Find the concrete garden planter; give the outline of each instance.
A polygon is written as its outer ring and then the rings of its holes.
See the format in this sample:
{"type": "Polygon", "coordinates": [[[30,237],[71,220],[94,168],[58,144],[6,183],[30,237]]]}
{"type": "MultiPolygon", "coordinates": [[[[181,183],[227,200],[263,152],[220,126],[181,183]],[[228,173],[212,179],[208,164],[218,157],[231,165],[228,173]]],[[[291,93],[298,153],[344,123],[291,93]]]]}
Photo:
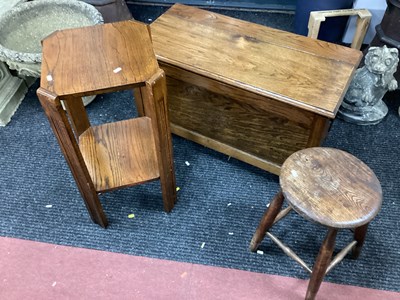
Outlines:
{"type": "Polygon", "coordinates": [[[26,2],[16,6],[6,13],[0,16],[0,60],[6,62],[10,68],[17,71],[19,75],[35,77],[40,77],[41,51],[41,40],[56,30],[68,28],[87,26],[103,23],[102,15],[92,6],[84,2],[72,0],[38,0],[30,2],[26,2]]]}

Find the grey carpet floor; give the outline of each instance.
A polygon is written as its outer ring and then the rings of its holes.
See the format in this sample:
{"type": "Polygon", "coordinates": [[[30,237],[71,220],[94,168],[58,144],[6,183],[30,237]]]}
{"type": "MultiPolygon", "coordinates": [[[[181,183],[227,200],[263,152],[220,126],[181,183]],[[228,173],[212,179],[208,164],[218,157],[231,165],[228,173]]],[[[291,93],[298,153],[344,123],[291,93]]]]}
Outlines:
{"type": "MultiPolygon", "coordinates": [[[[249,252],[248,244],[269,200],[278,189],[278,177],[209,149],[176,136],[173,137],[174,152],[177,182],[180,189],[176,206],[170,214],[164,214],[159,183],[155,182],[105,194],[100,197],[110,222],[108,229],[103,229],[91,222],[69,170],[35,94],[37,82],[31,89],[8,126],[0,129],[0,236],[4,236],[158,258],[303,278],[308,278],[307,274],[268,239],[264,240],[260,249],[264,251],[263,255],[249,252]],[[127,216],[132,213],[136,215],[132,220],[127,216]]],[[[363,251],[358,260],[346,259],[326,277],[325,281],[389,290],[400,291],[400,252],[399,229],[400,217],[399,199],[400,117],[396,114],[400,103],[400,93],[390,93],[385,100],[389,107],[389,115],[377,126],[361,127],[336,120],[324,145],[345,150],[360,158],[374,170],[381,182],[384,194],[384,202],[381,212],[371,224],[363,251]]],[[[316,226],[293,213],[273,228],[273,232],[299,253],[307,263],[312,264],[326,231],[324,227],[316,226]]],[[[87,108],[92,123],[96,124],[130,118],[136,115],[131,93],[126,91],[97,97],[87,108]]],[[[351,231],[341,231],[338,237],[337,250],[351,240],[351,231]]]]}

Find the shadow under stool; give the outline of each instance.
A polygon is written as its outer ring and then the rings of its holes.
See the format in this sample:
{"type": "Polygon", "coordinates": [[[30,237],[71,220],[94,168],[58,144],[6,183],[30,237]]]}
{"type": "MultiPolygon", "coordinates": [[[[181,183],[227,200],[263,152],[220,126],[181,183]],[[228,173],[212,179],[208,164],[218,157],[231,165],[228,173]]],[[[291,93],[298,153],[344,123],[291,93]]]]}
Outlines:
{"type": "Polygon", "coordinates": [[[275,195],[258,226],[250,244],[250,251],[256,251],[265,235],[269,236],[285,253],[296,261],[311,274],[305,299],[315,299],[317,293],[325,275],[351,251],[354,258],[358,258],[365,239],[368,225],[380,210],[382,199],[382,192],[379,180],[368,166],[358,159],[350,154],[337,149],[320,147],[315,147],[298,151],[287,158],[282,167],[280,177],[280,191],[275,195]],[[328,231],[312,269],[295,253],[275,236],[268,231],[273,225],[287,215],[292,209],[305,219],[327,227],[328,231]],[[338,229],[354,229],[354,240],[350,243],[331,260],[338,229]],[[284,198],[288,203],[288,207],[282,209],[284,198]]]}
{"type": "Polygon", "coordinates": [[[42,41],[43,53],[40,87],[37,94],[82,196],[92,220],[101,226],[106,227],[108,223],[97,194],[159,179],[163,196],[164,210],[168,212],[172,209],[176,200],[176,187],[172,153],[172,144],[167,112],[165,74],[159,67],[152,46],[149,26],[135,21],[124,21],[87,27],[57,31],[42,41]],[[135,100],[141,117],[95,126],[91,125],[81,97],[135,88],[135,100]],[[65,104],[66,112],[63,108],[61,102],[65,104]]]}

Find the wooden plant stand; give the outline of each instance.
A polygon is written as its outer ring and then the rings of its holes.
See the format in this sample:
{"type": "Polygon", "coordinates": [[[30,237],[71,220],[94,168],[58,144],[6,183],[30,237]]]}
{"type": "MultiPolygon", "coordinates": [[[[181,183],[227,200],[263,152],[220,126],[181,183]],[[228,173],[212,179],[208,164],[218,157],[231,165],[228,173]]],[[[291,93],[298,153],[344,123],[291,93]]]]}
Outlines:
{"type": "Polygon", "coordinates": [[[165,210],[169,211],[173,208],[176,197],[176,189],[172,153],[172,146],[166,105],[165,74],[159,67],[153,51],[148,26],[132,20],[89,27],[55,32],[43,41],[43,58],[40,87],[37,92],[38,96],[70,168],[93,221],[105,228],[108,223],[98,197],[99,193],[160,179],[165,210]],[[98,94],[136,88],[136,101],[142,117],[95,126],[91,125],[82,102],[82,96],[98,94]],[[61,100],[65,105],[67,113],[62,107],[61,100]]]}
{"type": "Polygon", "coordinates": [[[154,48],[161,67],[166,72],[169,110],[172,132],[186,138],[271,172],[279,174],[281,165],[288,156],[300,149],[320,145],[325,137],[331,122],[335,117],[353,74],[362,56],[360,51],[247,22],[192,7],[176,4],[151,25],[154,48]]]}

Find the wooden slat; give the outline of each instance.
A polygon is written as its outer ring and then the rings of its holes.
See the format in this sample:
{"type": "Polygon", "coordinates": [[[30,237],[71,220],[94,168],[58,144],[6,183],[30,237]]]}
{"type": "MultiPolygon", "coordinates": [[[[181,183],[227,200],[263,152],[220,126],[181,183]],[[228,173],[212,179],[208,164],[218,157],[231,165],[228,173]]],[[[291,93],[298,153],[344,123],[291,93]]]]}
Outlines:
{"type": "Polygon", "coordinates": [[[347,253],[351,251],[357,243],[357,241],[353,241],[350,243],[338,253],[335,257],[331,262],[328,267],[325,273],[325,275],[329,273],[338,263],[340,263],[347,254],[347,253]]]}
{"type": "Polygon", "coordinates": [[[293,209],[289,206],[287,207],[286,208],[281,210],[275,219],[273,223],[273,225],[275,224],[282,219],[287,216],[287,214],[293,209]]]}
{"type": "Polygon", "coordinates": [[[309,136],[307,144],[307,147],[314,147],[321,146],[322,143],[326,137],[328,133],[332,120],[322,116],[318,115],[314,115],[314,121],[313,119],[312,129],[309,136]]]}
{"type": "Polygon", "coordinates": [[[310,267],[290,248],[283,243],[275,236],[269,232],[266,232],[266,235],[282,249],[286,255],[287,255],[293,259],[298,263],[307,271],[310,273],[312,273],[312,271],[310,267]]]}
{"type": "Polygon", "coordinates": [[[133,119],[91,127],[80,136],[79,146],[91,177],[94,183],[97,192],[109,191],[121,187],[129,186],[142,183],[159,178],[158,164],[156,154],[152,128],[150,119],[146,117],[133,119]]]}

